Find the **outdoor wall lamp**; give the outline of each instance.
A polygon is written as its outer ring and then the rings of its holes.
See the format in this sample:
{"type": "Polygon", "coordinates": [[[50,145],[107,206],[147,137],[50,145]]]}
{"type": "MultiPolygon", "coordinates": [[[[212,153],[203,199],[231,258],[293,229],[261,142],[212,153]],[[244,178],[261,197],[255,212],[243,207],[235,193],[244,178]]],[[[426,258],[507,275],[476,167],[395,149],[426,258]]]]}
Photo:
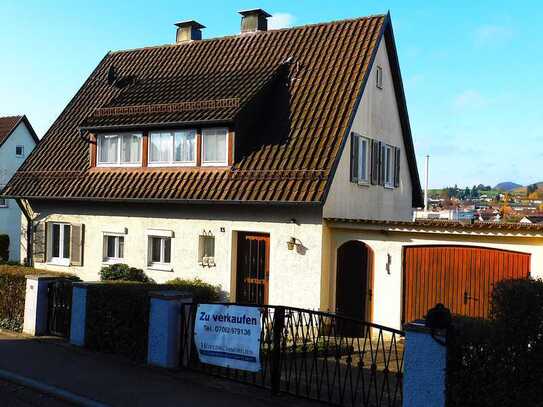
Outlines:
{"type": "Polygon", "coordinates": [[[298,250],[301,248],[303,248],[303,246],[302,242],[294,237],[291,237],[287,242],[287,246],[288,250],[294,250],[295,248],[298,250]]]}

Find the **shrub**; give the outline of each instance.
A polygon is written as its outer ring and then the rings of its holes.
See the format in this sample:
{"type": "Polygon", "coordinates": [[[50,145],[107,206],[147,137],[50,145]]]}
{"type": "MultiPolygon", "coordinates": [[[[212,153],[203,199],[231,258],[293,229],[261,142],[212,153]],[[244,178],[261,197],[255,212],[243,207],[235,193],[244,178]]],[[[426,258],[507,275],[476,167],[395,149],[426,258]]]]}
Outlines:
{"type": "Polygon", "coordinates": [[[197,278],[189,280],[190,279],[183,279],[177,278],[172,280],[167,281],[166,284],[174,286],[177,289],[193,293],[193,302],[210,302],[219,301],[220,297],[220,288],[211,284],[205,282],[197,278]]]}
{"type": "Polygon", "coordinates": [[[18,265],[14,266],[10,265],[0,265],[0,328],[8,329],[16,331],[21,331],[23,326],[26,283],[25,275],[38,274],[56,275],[65,277],[69,277],[77,279],[77,277],[68,274],[56,273],[46,271],[18,265]]]}
{"type": "Polygon", "coordinates": [[[195,300],[210,302],[219,298],[219,289],[200,280],[186,280],[176,279],[166,284],[141,284],[132,282],[114,281],[89,285],[87,289],[86,344],[90,349],[124,355],[138,362],[145,362],[147,354],[149,314],[149,293],[153,291],[174,290],[192,292],[195,300]]]}
{"type": "Polygon", "coordinates": [[[0,261],[5,261],[6,263],[9,259],[9,245],[10,243],[9,236],[5,234],[0,234],[0,261]]]}
{"type": "Polygon", "coordinates": [[[101,281],[122,281],[148,283],[154,283],[154,281],[147,276],[142,269],[130,267],[126,264],[115,264],[107,266],[101,268],[100,275],[101,281]]]}
{"type": "Polygon", "coordinates": [[[531,279],[509,280],[498,283],[493,290],[491,316],[490,320],[463,318],[455,318],[448,340],[447,381],[447,403],[449,407],[464,406],[468,407],[537,405],[543,398],[543,281],[531,279]]]}

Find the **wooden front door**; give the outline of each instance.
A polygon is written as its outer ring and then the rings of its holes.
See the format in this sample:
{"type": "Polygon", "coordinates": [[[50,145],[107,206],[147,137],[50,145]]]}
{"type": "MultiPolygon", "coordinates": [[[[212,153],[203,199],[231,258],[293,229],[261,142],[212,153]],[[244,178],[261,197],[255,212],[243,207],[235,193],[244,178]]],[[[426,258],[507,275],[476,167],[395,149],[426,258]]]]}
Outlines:
{"type": "Polygon", "coordinates": [[[345,243],[338,249],[337,256],[336,299],[336,313],[359,320],[368,320],[369,301],[371,300],[370,273],[371,263],[369,248],[364,244],[357,241],[350,241],[345,243]]]}
{"type": "Polygon", "coordinates": [[[257,233],[240,233],[238,235],[238,246],[237,253],[238,257],[237,264],[237,285],[236,292],[237,302],[263,305],[268,304],[269,270],[269,235],[257,233]]]}
{"type": "Polygon", "coordinates": [[[498,282],[505,279],[525,278],[529,276],[530,270],[530,254],[488,248],[459,246],[419,246],[404,248],[404,285],[402,322],[404,323],[423,318],[429,309],[437,303],[442,303],[451,310],[452,314],[484,318],[488,317],[493,286],[498,282]]]}

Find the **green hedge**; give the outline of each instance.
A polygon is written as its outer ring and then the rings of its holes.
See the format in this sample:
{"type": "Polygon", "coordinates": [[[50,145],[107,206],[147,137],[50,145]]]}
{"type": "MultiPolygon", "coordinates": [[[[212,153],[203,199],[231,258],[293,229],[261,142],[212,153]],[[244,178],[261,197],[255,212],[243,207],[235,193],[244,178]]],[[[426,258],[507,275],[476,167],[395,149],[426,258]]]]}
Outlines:
{"type": "Polygon", "coordinates": [[[7,262],[9,259],[9,242],[10,244],[9,236],[5,234],[0,234],[0,262],[2,261],[7,262]]]}
{"type": "Polygon", "coordinates": [[[94,350],[124,355],[138,362],[145,362],[147,354],[149,313],[149,292],[163,290],[181,290],[194,293],[194,298],[202,302],[210,302],[218,299],[219,289],[198,280],[178,280],[179,284],[143,284],[127,282],[107,282],[87,286],[86,346],[94,350]]]}
{"type": "Polygon", "coordinates": [[[447,407],[533,406],[542,404],[543,396],[543,281],[531,279],[502,281],[493,289],[491,319],[487,320],[464,318],[455,318],[448,340],[447,381],[447,407]]]}
{"type": "Polygon", "coordinates": [[[26,283],[25,275],[38,274],[56,275],[66,277],[71,275],[59,273],[55,273],[28,267],[9,265],[0,265],[0,328],[17,331],[21,331],[23,326],[26,283]]]}
{"type": "Polygon", "coordinates": [[[100,277],[101,281],[126,281],[148,283],[154,283],[154,281],[147,276],[142,269],[131,267],[126,264],[114,264],[108,266],[102,267],[100,273],[100,277]]]}

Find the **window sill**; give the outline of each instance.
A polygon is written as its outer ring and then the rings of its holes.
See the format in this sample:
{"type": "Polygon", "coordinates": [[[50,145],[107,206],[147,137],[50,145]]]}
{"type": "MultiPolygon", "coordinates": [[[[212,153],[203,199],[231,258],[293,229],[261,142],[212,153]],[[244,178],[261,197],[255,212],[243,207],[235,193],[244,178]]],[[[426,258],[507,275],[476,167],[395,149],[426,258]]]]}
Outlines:
{"type": "Polygon", "coordinates": [[[384,188],[387,189],[393,190],[395,187],[392,185],[384,185],[384,188]]]}
{"type": "Polygon", "coordinates": [[[102,264],[108,265],[119,264],[123,264],[125,263],[125,259],[121,258],[106,258],[102,260],[102,264]]]}
{"type": "Polygon", "coordinates": [[[47,263],[48,265],[61,266],[66,267],[70,266],[70,260],[68,259],[50,259],[47,263]]]}
{"type": "Polygon", "coordinates": [[[127,163],[126,164],[102,163],[97,163],[96,166],[98,168],[137,168],[142,167],[142,163],[135,163],[131,164],[127,163]]]}
{"type": "Polygon", "coordinates": [[[151,168],[172,167],[196,167],[196,162],[188,162],[162,163],[157,162],[155,163],[149,162],[148,167],[151,168]]]}
{"type": "Polygon", "coordinates": [[[169,264],[152,264],[147,266],[147,270],[153,271],[157,271],[172,272],[174,271],[171,265],[169,264]]]}
{"type": "Polygon", "coordinates": [[[370,185],[369,181],[367,182],[363,181],[365,182],[358,182],[357,185],[361,187],[369,187],[370,185]]]}

